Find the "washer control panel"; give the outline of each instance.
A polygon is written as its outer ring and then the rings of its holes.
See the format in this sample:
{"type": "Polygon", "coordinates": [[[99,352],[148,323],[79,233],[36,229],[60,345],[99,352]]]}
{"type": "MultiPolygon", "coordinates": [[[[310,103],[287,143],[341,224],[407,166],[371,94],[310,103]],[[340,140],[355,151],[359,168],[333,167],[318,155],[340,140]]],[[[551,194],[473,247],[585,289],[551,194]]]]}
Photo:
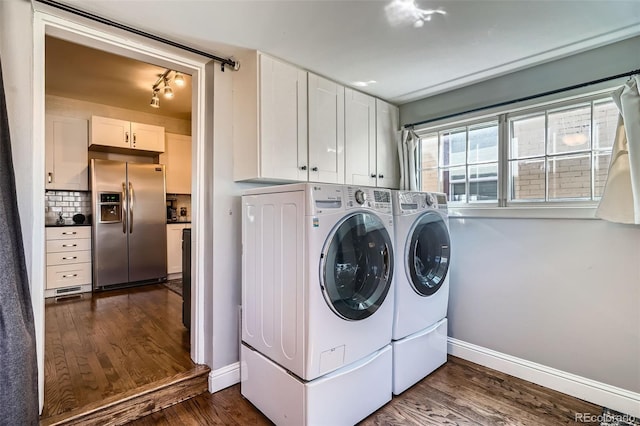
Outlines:
{"type": "Polygon", "coordinates": [[[369,208],[384,213],[392,213],[391,190],[383,188],[360,187],[348,186],[346,188],[346,208],[369,208]]]}

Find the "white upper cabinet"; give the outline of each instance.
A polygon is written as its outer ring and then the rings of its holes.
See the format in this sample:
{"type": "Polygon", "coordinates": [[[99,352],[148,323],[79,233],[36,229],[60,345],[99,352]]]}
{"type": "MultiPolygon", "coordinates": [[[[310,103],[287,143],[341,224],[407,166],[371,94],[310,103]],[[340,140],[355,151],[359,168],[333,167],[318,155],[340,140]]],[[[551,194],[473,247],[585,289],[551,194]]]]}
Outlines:
{"type": "Polygon", "coordinates": [[[173,194],[191,194],[191,159],[192,145],[191,136],[168,133],[166,133],[166,148],[164,153],[160,155],[159,159],[160,163],[165,165],[166,185],[166,192],[173,194]]]}
{"type": "Polygon", "coordinates": [[[348,88],[345,91],[345,171],[347,184],[373,186],[397,189],[399,185],[399,168],[396,136],[399,120],[399,111],[397,107],[381,100],[348,88]]]}
{"type": "Polygon", "coordinates": [[[88,191],[88,156],[87,152],[88,136],[88,120],[82,119],[56,116],[47,114],[45,120],[45,188],[80,191],[88,191]]]}
{"type": "Polygon", "coordinates": [[[376,167],[376,99],[367,95],[346,87],[345,92],[345,164],[346,184],[376,186],[376,167]]]}
{"type": "Polygon", "coordinates": [[[377,177],[376,186],[397,189],[399,186],[399,160],[397,144],[397,135],[399,127],[399,108],[376,98],[376,171],[377,177]]]}
{"type": "Polygon", "coordinates": [[[344,144],[344,107],[345,87],[316,75],[308,73],[308,131],[309,181],[331,183],[344,183],[345,179],[344,144]]]}
{"type": "Polygon", "coordinates": [[[131,148],[133,149],[156,152],[165,152],[165,131],[164,127],[160,126],[131,122],[130,132],[131,130],[131,148]]]}
{"type": "Polygon", "coordinates": [[[253,53],[240,62],[244,65],[233,75],[233,104],[234,180],[303,181],[308,180],[307,145],[307,72],[288,64],[258,53],[253,53]]]}
{"type": "Polygon", "coordinates": [[[397,189],[399,182],[399,169],[395,138],[398,122],[398,108],[375,98],[258,52],[251,52],[239,59],[242,65],[239,71],[233,73],[233,117],[234,181],[298,182],[302,181],[388,187],[397,189]]]}
{"type": "Polygon", "coordinates": [[[130,122],[128,121],[96,116],[92,116],[90,130],[90,147],[105,147],[131,149],[153,152],[164,152],[165,148],[164,131],[164,127],[139,123],[130,122]]]}

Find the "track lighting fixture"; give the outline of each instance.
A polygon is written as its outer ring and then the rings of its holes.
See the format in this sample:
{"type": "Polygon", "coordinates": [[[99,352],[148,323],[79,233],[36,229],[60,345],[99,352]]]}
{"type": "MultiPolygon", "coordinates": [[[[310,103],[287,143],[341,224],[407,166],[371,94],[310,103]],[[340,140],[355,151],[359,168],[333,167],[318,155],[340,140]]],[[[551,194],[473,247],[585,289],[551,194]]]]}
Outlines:
{"type": "Polygon", "coordinates": [[[165,79],[164,82],[164,86],[163,93],[165,98],[172,98],[174,94],[172,88],[171,88],[167,79],[165,79]]]}
{"type": "Polygon", "coordinates": [[[173,89],[170,84],[172,80],[177,87],[183,87],[186,83],[183,73],[169,69],[166,69],[164,73],[158,75],[158,80],[152,85],[152,96],[150,106],[154,108],[159,108],[160,104],[160,100],[158,94],[162,87],[162,92],[165,98],[169,99],[173,98],[174,94],[173,89]],[[172,79],[170,73],[174,73],[172,79]]]}
{"type": "Polygon", "coordinates": [[[176,85],[180,87],[184,86],[185,84],[184,76],[179,72],[176,71],[174,76],[173,80],[176,85]]]}
{"type": "Polygon", "coordinates": [[[151,107],[155,108],[159,108],[159,102],[160,100],[158,96],[158,89],[154,89],[153,92],[150,104],[151,107]]]}

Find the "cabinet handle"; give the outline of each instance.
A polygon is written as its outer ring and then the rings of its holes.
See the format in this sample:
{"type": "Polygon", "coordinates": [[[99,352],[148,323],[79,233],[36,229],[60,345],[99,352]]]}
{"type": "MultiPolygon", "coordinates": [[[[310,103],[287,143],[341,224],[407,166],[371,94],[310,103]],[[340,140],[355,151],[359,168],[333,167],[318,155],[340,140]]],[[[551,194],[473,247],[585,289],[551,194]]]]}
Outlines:
{"type": "Polygon", "coordinates": [[[371,178],[376,178],[376,174],[371,174],[371,178]]]}
{"type": "Polygon", "coordinates": [[[63,244],[62,247],[75,247],[78,245],[76,244],[63,244]]]}
{"type": "Polygon", "coordinates": [[[318,170],[318,167],[313,167],[311,170],[315,172],[319,171],[318,170]]]}
{"type": "Polygon", "coordinates": [[[75,235],[76,233],[75,231],[71,231],[71,232],[66,231],[61,233],[63,234],[61,235],[75,235]]]}
{"type": "Polygon", "coordinates": [[[77,274],[72,274],[68,275],[64,275],[61,277],[66,278],[71,278],[76,277],[79,275],[77,274]]]}
{"type": "Polygon", "coordinates": [[[129,144],[129,132],[125,132],[125,143],[128,144],[129,144]]]}
{"type": "Polygon", "coordinates": [[[136,133],[133,133],[133,143],[135,146],[136,142],[136,133]]]}
{"type": "Polygon", "coordinates": [[[63,257],[62,260],[73,260],[77,259],[77,256],[74,256],[70,257],[63,257]]]}
{"type": "Polygon", "coordinates": [[[305,165],[304,165],[300,167],[300,170],[304,170],[303,171],[307,170],[307,166],[305,165]]]}
{"type": "Polygon", "coordinates": [[[47,181],[48,179],[48,183],[52,183],[52,177],[53,173],[51,172],[48,173],[47,181]]]}
{"type": "Polygon", "coordinates": [[[381,174],[379,174],[378,177],[379,178],[381,179],[385,177],[381,174]]]}

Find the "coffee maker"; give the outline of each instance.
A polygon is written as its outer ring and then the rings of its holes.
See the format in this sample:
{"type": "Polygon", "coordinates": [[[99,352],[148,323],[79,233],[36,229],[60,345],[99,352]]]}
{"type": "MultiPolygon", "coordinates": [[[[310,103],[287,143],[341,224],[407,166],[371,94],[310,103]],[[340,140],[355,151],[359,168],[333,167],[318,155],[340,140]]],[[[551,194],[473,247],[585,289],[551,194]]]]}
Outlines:
{"type": "Polygon", "coordinates": [[[167,221],[171,221],[174,222],[178,220],[177,209],[174,205],[174,201],[172,200],[167,200],[167,221]]]}

